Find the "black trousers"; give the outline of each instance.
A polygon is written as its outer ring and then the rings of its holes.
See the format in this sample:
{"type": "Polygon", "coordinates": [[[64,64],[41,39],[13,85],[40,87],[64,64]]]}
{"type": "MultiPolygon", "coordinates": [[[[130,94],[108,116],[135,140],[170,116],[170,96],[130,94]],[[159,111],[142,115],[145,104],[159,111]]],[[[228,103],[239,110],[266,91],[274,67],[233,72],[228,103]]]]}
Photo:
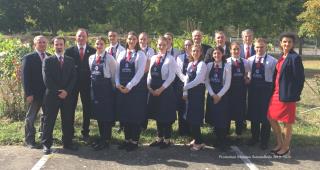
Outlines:
{"type": "Polygon", "coordinates": [[[141,128],[141,124],[129,123],[121,123],[125,126],[124,127],[125,140],[130,140],[138,142],[140,138],[141,128]]]}
{"type": "MultiPolygon", "coordinates": [[[[73,101],[72,106],[72,111],[73,119],[74,121],[75,113],[75,112],[77,105],[79,93],[80,93],[81,103],[82,101],[82,106],[83,120],[81,134],[84,136],[88,136],[89,134],[90,119],[91,109],[91,100],[90,91],[90,87],[85,85],[81,85],[82,83],[82,82],[81,81],[79,86],[79,84],[77,85],[76,86],[71,95],[72,101],[73,101]]],[[[83,84],[87,84],[85,83],[83,83],[83,84]]]]}
{"type": "MultiPolygon", "coordinates": [[[[244,125],[244,121],[242,120],[236,120],[235,123],[235,131],[238,136],[242,135],[242,133],[244,125]]],[[[230,133],[231,119],[228,123],[227,133],[229,134],[230,133]]]]}
{"type": "Polygon", "coordinates": [[[217,138],[217,142],[218,146],[226,146],[227,144],[227,137],[226,139],[227,133],[227,129],[223,128],[215,128],[215,133],[217,138]]]}
{"type": "Polygon", "coordinates": [[[190,123],[189,128],[190,126],[191,137],[195,140],[195,144],[202,144],[203,142],[201,135],[201,126],[199,125],[191,125],[190,123]]]}
{"type": "MultiPolygon", "coordinates": [[[[36,130],[34,126],[35,120],[36,122],[37,115],[40,109],[41,108],[42,108],[42,112],[44,112],[44,110],[43,99],[37,99],[33,98],[35,99],[29,104],[28,109],[26,114],[25,123],[25,142],[28,144],[34,144],[35,142],[35,138],[36,130]]],[[[40,116],[40,125],[39,132],[42,133],[43,125],[43,113],[40,116]]],[[[42,137],[42,134],[41,135],[42,137]]]]}
{"type": "Polygon", "coordinates": [[[172,134],[172,123],[164,123],[156,121],[158,122],[156,122],[157,126],[157,134],[159,138],[170,139],[172,134]]]}
{"type": "Polygon", "coordinates": [[[67,96],[67,98],[63,100],[55,98],[49,99],[45,99],[44,106],[45,104],[45,111],[43,115],[44,122],[43,123],[43,127],[42,144],[48,147],[51,147],[53,143],[53,132],[59,109],[61,114],[62,132],[62,139],[63,145],[70,145],[72,144],[73,134],[73,127],[74,129],[73,122],[73,118],[71,105],[72,101],[67,96]]]}
{"type": "Polygon", "coordinates": [[[271,126],[269,122],[262,123],[256,122],[251,122],[251,130],[252,138],[257,141],[261,140],[261,143],[267,144],[269,140],[270,136],[271,128],[271,126]]]}
{"type": "Polygon", "coordinates": [[[178,113],[178,131],[180,135],[189,135],[190,133],[190,127],[189,129],[188,124],[187,121],[183,118],[184,112],[185,114],[185,109],[179,108],[178,113]]]}
{"type": "Polygon", "coordinates": [[[104,121],[100,121],[98,120],[97,122],[98,124],[100,136],[100,141],[102,142],[109,141],[111,139],[112,133],[112,128],[113,124],[112,122],[104,121]]]}

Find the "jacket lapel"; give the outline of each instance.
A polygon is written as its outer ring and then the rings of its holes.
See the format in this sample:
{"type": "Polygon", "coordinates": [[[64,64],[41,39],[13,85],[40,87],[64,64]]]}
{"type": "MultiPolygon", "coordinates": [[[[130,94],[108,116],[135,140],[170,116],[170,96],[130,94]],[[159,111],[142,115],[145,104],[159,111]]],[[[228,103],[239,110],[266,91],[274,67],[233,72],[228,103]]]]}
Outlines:
{"type": "MultiPolygon", "coordinates": [[[[286,58],[285,58],[283,63],[281,67],[280,74],[280,78],[283,74],[283,72],[287,64],[288,63],[291,56],[290,54],[290,52],[286,58]]],[[[282,54],[283,56],[283,53],[282,54]]]]}

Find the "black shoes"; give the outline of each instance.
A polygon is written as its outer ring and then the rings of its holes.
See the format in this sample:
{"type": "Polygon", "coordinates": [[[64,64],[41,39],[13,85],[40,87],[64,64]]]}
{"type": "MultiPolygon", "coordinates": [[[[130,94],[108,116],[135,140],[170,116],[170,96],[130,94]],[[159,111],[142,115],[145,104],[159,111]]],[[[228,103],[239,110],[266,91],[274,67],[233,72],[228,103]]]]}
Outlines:
{"type": "Polygon", "coordinates": [[[138,149],[138,143],[130,143],[132,142],[128,143],[127,148],[126,146],[126,151],[129,152],[133,151],[138,149]]]}
{"type": "Polygon", "coordinates": [[[81,139],[83,141],[86,143],[89,143],[90,139],[90,136],[88,135],[83,135],[81,139]]]}
{"type": "Polygon", "coordinates": [[[165,142],[162,140],[159,141],[157,140],[148,145],[151,147],[155,147],[160,146],[165,142]]]}
{"type": "Polygon", "coordinates": [[[171,146],[171,142],[162,142],[160,145],[160,149],[165,149],[171,146]]]}
{"type": "Polygon", "coordinates": [[[44,145],[43,146],[43,153],[46,155],[48,155],[52,153],[52,152],[51,148],[44,145]]]}
{"type": "Polygon", "coordinates": [[[73,151],[77,151],[79,149],[77,145],[73,144],[66,144],[68,145],[63,145],[63,148],[69,150],[73,151]]]}
{"type": "Polygon", "coordinates": [[[109,143],[105,142],[101,142],[93,146],[93,149],[96,151],[102,150],[109,147],[109,143]]]}
{"type": "Polygon", "coordinates": [[[118,147],[119,150],[122,150],[127,148],[130,143],[127,141],[125,141],[121,143],[118,147]]]}
{"type": "Polygon", "coordinates": [[[35,143],[26,143],[25,146],[26,147],[30,149],[40,149],[41,147],[35,143]]]}

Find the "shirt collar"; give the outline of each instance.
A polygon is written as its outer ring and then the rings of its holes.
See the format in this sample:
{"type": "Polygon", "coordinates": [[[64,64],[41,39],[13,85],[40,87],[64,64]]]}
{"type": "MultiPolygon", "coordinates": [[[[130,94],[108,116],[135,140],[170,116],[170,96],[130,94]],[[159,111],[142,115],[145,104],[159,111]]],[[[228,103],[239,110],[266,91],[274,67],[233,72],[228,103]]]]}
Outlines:
{"type": "Polygon", "coordinates": [[[60,56],[64,59],[64,56],[62,55],[57,54],[55,51],[55,54],[57,57],[59,61],[60,56]]]}
{"type": "Polygon", "coordinates": [[[110,44],[110,48],[111,46],[112,48],[117,46],[119,43],[118,41],[115,45],[110,44]]]}
{"type": "MultiPolygon", "coordinates": [[[[41,54],[42,52],[38,51],[39,50],[35,50],[41,58],[41,54]]],[[[43,52],[45,54],[46,57],[46,52],[43,52]]]]}
{"type": "Polygon", "coordinates": [[[81,47],[78,43],[77,45],[78,49],[80,52],[80,48],[83,47],[84,51],[86,48],[86,44],[82,46],[81,47]]]}

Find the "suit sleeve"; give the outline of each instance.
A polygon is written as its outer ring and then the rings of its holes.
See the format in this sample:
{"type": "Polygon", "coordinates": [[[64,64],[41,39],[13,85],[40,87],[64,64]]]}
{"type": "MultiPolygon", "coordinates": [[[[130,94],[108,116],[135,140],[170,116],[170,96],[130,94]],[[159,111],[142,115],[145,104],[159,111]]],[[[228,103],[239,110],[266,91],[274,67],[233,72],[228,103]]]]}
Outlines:
{"type": "Polygon", "coordinates": [[[68,85],[66,89],[65,89],[69,95],[71,93],[75,85],[77,79],[77,75],[75,74],[77,74],[74,61],[72,58],[70,61],[71,72],[70,75],[70,80],[68,85]]]}
{"type": "Polygon", "coordinates": [[[59,87],[53,79],[53,78],[56,73],[51,69],[50,68],[50,58],[46,58],[43,63],[42,68],[42,72],[44,83],[47,89],[48,89],[53,92],[56,92],[57,93],[59,89],[59,87]]]}
{"type": "Polygon", "coordinates": [[[304,67],[302,63],[302,60],[300,56],[299,56],[294,59],[293,71],[294,77],[296,81],[298,90],[299,96],[300,96],[304,86],[305,77],[304,72],[304,67]]]}
{"type": "Polygon", "coordinates": [[[30,64],[29,64],[27,56],[25,56],[24,58],[23,56],[22,65],[22,79],[23,85],[25,96],[32,96],[33,94],[32,90],[30,86],[30,82],[31,72],[30,64]]]}

